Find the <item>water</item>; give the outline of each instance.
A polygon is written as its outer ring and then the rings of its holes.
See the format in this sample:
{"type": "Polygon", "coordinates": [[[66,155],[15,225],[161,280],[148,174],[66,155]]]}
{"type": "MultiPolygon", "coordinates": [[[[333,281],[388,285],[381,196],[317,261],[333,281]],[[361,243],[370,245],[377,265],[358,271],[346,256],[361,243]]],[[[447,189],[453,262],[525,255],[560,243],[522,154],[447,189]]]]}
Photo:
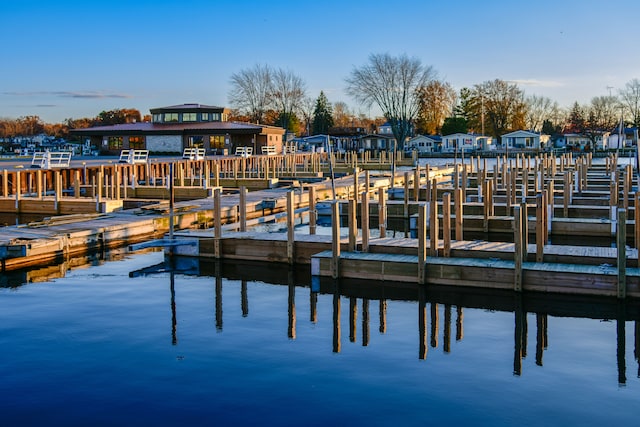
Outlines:
{"type": "Polygon", "coordinates": [[[370,426],[443,424],[506,425],[635,425],[640,386],[635,349],[635,321],[640,313],[637,303],[618,306],[612,300],[526,296],[519,298],[510,293],[452,291],[432,287],[420,294],[417,286],[322,280],[318,292],[312,292],[310,277],[305,269],[288,270],[287,266],[250,264],[178,263],[201,275],[167,272],[161,253],[153,252],[67,271],[62,278],[0,289],[0,424],[4,426],[73,425],[365,425],[370,426]],[[516,346],[518,333],[526,324],[525,343],[516,346]],[[337,285],[341,296],[332,294],[337,285]]]}

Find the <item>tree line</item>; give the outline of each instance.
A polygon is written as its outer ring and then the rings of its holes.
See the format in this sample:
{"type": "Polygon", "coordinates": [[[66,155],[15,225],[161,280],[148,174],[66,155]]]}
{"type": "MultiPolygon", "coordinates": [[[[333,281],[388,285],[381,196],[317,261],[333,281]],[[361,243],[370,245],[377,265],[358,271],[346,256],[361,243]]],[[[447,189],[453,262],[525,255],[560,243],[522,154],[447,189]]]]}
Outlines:
{"type": "MultiPolygon", "coordinates": [[[[456,91],[451,84],[439,78],[434,68],[406,55],[372,54],[365,65],[355,67],[345,79],[347,94],[365,108],[378,107],[382,112],[384,121],[389,123],[400,146],[411,134],[448,134],[458,132],[481,133],[492,136],[497,140],[505,133],[522,129],[554,135],[563,132],[582,133],[594,141],[603,131],[611,131],[619,124],[636,126],[640,125],[640,80],[632,79],[615,95],[593,97],[589,104],[581,105],[576,102],[569,108],[561,108],[558,103],[547,97],[534,95],[529,96],[515,83],[498,79],[487,81],[456,91]]],[[[266,122],[276,123],[298,133],[302,131],[308,134],[328,132],[338,121],[336,111],[341,111],[340,125],[361,123],[362,115],[351,114],[343,103],[331,104],[322,91],[315,100],[307,98],[304,80],[291,72],[262,65],[255,66],[232,74],[229,98],[233,110],[255,122],[266,122]],[[267,111],[273,111],[273,116],[266,115],[267,111]],[[293,126],[302,122],[304,126],[293,126]]]]}
{"type": "Polygon", "coordinates": [[[150,120],[150,116],[142,116],[140,112],[136,109],[115,109],[101,112],[95,117],[75,119],[71,118],[66,119],[61,123],[51,124],[43,122],[39,116],[26,116],[15,119],[4,118],[0,118],[0,138],[5,139],[26,138],[41,134],[45,134],[52,137],[69,140],[69,130],[134,122],[139,121],[150,120]]]}
{"type": "MultiPolygon", "coordinates": [[[[230,120],[281,126],[298,135],[328,133],[332,130],[360,128],[366,132],[375,132],[376,128],[385,121],[390,124],[396,140],[402,145],[408,136],[415,134],[433,135],[460,132],[484,133],[498,139],[502,134],[515,130],[524,129],[553,135],[563,132],[581,133],[595,139],[602,131],[611,131],[619,124],[636,126],[640,125],[640,79],[632,79],[615,94],[593,97],[589,103],[581,105],[577,102],[566,109],[548,97],[527,94],[515,83],[499,79],[482,82],[456,91],[451,84],[440,78],[434,68],[406,55],[371,54],[365,64],[354,68],[345,79],[347,94],[363,108],[378,107],[383,117],[372,118],[360,111],[352,111],[345,102],[331,103],[323,91],[316,97],[308,96],[305,80],[289,70],[258,64],[231,74],[230,82],[229,101],[231,109],[230,120]]],[[[44,124],[36,115],[14,119],[0,119],[0,138],[45,134],[68,139],[68,131],[72,129],[149,120],[134,109],[118,109],[102,112],[94,118],[67,119],[61,124],[44,124]]]]}

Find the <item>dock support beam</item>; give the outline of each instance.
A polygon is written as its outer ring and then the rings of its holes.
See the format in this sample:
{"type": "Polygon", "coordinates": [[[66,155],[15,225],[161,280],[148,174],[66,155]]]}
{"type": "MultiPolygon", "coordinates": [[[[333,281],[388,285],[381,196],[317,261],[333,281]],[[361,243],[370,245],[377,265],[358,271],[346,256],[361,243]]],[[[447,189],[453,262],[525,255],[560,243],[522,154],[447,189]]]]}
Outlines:
{"type": "Polygon", "coordinates": [[[424,204],[420,204],[418,208],[418,224],[417,228],[418,232],[418,284],[425,284],[425,276],[426,254],[426,230],[427,206],[424,204]]]}
{"type": "Polygon", "coordinates": [[[617,249],[617,268],[618,272],[617,293],[618,298],[622,299],[626,298],[626,209],[619,209],[617,215],[617,243],[616,241],[617,249]]]}
{"type": "Polygon", "coordinates": [[[339,203],[337,200],[334,200],[332,204],[332,253],[331,274],[333,279],[337,279],[339,276],[340,245],[340,226],[339,203]]]}

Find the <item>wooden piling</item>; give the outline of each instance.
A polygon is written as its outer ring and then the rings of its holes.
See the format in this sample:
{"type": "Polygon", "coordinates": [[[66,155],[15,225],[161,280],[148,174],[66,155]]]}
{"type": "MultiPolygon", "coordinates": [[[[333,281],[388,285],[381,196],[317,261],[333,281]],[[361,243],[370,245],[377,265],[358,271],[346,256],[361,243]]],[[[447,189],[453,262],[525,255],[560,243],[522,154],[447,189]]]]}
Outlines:
{"type": "Polygon", "coordinates": [[[334,200],[332,204],[332,254],[331,271],[331,275],[333,279],[337,279],[339,276],[340,245],[340,226],[339,203],[337,200],[334,200]]]}
{"type": "Polygon", "coordinates": [[[295,247],[295,217],[294,194],[294,190],[290,190],[292,191],[287,192],[287,200],[286,198],[287,206],[287,259],[289,264],[293,265],[295,261],[295,255],[294,251],[295,247]]]}
{"type": "Polygon", "coordinates": [[[523,234],[522,225],[521,207],[517,205],[514,208],[514,259],[514,290],[518,292],[522,290],[523,255],[523,243],[522,238],[523,234]]]}
{"type": "Polygon", "coordinates": [[[314,235],[316,234],[317,220],[316,201],[315,188],[313,185],[309,187],[308,192],[309,216],[309,234],[314,235]]]}
{"type": "Polygon", "coordinates": [[[348,217],[347,221],[348,225],[348,251],[352,252],[356,250],[356,246],[358,230],[357,223],[357,208],[358,202],[356,198],[348,200],[348,217]]]}
{"type": "Polygon", "coordinates": [[[451,194],[447,192],[443,194],[442,210],[443,220],[443,242],[444,246],[443,253],[444,257],[450,257],[451,247],[451,194]]]}
{"type": "Polygon", "coordinates": [[[461,187],[455,190],[454,196],[455,226],[455,238],[458,242],[463,240],[463,193],[461,187]]]}
{"type": "Polygon", "coordinates": [[[221,191],[219,187],[216,187],[214,191],[214,257],[217,259],[221,258],[221,241],[222,233],[221,210],[221,191]]]}
{"type": "Polygon", "coordinates": [[[425,284],[425,272],[427,252],[426,249],[426,232],[427,226],[426,221],[427,215],[427,205],[421,203],[418,207],[418,223],[417,227],[418,237],[418,284],[425,284]]]}
{"type": "Polygon", "coordinates": [[[239,231],[241,232],[245,232],[247,223],[247,187],[241,186],[239,190],[239,226],[240,224],[239,231]]]}
{"type": "Polygon", "coordinates": [[[543,263],[544,252],[543,254],[544,242],[544,212],[545,208],[543,194],[539,192],[536,196],[536,262],[543,263]]]}
{"type": "Polygon", "coordinates": [[[362,239],[361,247],[362,252],[369,252],[369,238],[370,234],[369,227],[369,202],[368,191],[363,191],[361,197],[361,217],[362,239]]]}
{"type": "Polygon", "coordinates": [[[616,241],[617,249],[617,268],[618,272],[617,293],[618,298],[622,299],[626,298],[626,213],[626,209],[619,209],[617,217],[618,226],[617,227],[617,237],[616,241]]]}
{"type": "Polygon", "coordinates": [[[379,189],[378,196],[378,213],[379,235],[382,239],[386,237],[386,190],[384,187],[379,189]]]}

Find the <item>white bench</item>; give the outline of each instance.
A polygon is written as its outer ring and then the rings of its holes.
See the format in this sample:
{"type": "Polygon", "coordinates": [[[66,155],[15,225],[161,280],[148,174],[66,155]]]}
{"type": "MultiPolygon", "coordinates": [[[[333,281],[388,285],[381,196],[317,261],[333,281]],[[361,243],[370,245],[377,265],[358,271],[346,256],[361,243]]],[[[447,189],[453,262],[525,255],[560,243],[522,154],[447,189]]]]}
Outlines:
{"type": "Polygon", "coordinates": [[[148,150],[122,150],[120,154],[119,163],[125,163],[134,164],[147,163],[148,159],[148,150]]]}
{"type": "Polygon", "coordinates": [[[252,147],[244,146],[243,146],[236,147],[235,152],[235,156],[247,157],[251,156],[253,153],[253,149],[252,147]]]}
{"type": "Polygon", "coordinates": [[[52,152],[46,151],[44,152],[35,152],[33,155],[31,167],[34,168],[46,169],[59,168],[69,167],[72,154],[71,152],[52,152]]]}
{"type": "Polygon", "coordinates": [[[184,149],[182,158],[188,160],[201,160],[205,158],[205,150],[204,148],[200,148],[190,147],[191,148],[186,148],[184,149]]]}
{"type": "Polygon", "coordinates": [[[276,149],[276,147],[271,145],[261,146],[261,153],[264,155],[273,155],[277,154],[276,149]]]}
{"type": "Polygon", "coordinates": [[[295,154],[296,152],[296,145],[292,144],[290,145],[285,145],[284,148],[284,154],[295,154]]]}

